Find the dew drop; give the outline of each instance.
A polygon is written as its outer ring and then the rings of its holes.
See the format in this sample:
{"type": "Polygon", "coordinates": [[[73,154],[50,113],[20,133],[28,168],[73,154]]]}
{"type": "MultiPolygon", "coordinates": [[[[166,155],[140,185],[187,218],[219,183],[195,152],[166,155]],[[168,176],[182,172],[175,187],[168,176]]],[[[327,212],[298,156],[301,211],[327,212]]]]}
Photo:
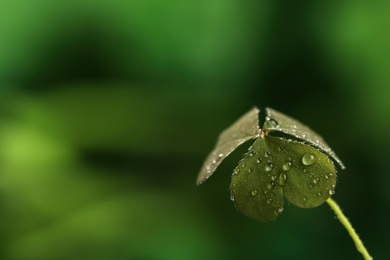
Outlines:
{"type": "Polygon", "coordinates": [[[319,191],[318,196],[322,196],[322,192],[320,192],[319,191]]]}
{"type": "Polygon", "coordinates": [[[268,158],[271,154],[268,150],[265,154],[265,158],[266,156],[268,158]]]}
{"type": "Polygon", "coordinates": [[[306,196],[304,196],[303,200],[306,201],[308,200],[308,197],[306,196]]]}
{"type": "Polygon", "coordinates": [[[284,146],[279,146],[278,149],[279,153],[280,152],[284,149],[284,146]]]}
{"type": "Polygon", "coordinates": [[[264,192],[263,192],[265,195],[268,194],[268,190],[264,190],[264,192]]]}
{"type": "Polygon", "coordinates": [[[248,170],[249,173],[253,172],[253,170],[254,169],[250,168],[248,170]]]}
{"type": "Polygon", "coordinates": [[[307,171],[307,169],[304,169],[303,172],[306,173],[307,171]]]}
{"type": "Polygon", "coordinates": [[[313,184],[317,184],[320,180],[319,178],[315,178],[312,180],[313,184]]]}
{"type": "Polygon", "coordinates": [[[281,207],[280,207],[276,209],[275,213],[278,214],[282,213],[284,209],[281,207]]]}
{"type": "Polygon", "coordinates": [[[265,171],[269,172],[272,171],[272,170],[274,166],[272,163],[267,163],[265,167],[265,171]]]}
{"type": "Polygon", "coordinates": [[[253,190],[251,193],[252,196],[256,196],[258,192],[257,190],[253,190]]]}
{"type": "Polygon", "coordinates": [[[275,181],[277,177],[276,175],[272,175],[271,178],[272,181],[275,181]]]}
{"type": "Polygon", "coordinates": [[[315,161],[316,157],[312,154],[305,154],[302,158],[302,163],[307,166],[310,165],[312,165],[315,161]]]}
{"type": "Polygon", "coordinates": [[[269,190],[273,189],[274,185],[274,184],[275,183],[271,182],[267,184],[267,189],[269,190]]]}
{"type": "Polygon", "coordinates": [[[211,161],[213,162],[211,163],[215,164],[222,159],[223,155],[222,153],[217,156],[219,157],[217,157],[211,161]]]}
{"type": "Polygon", "coordinates": [[[255,153],[254,151],[250,151],[249,154],[250,157],[252,157],[256,154],[255,153]]]}
{"type": "Polygon", "coordinates": [[[284,163],[282,167],[284,171],[286,171],[290,170],[292,166],[292,162],[291,161],[287,161],[289,162],[284,163]]]}
{"type": "Polygon", "coordinates": [[[266,124],[271,127],[276,127],[278,126],[278,122],[275,120],[271,118],[267,117],[266,120],[266,124]]]}
{"type": "Polygon", "coordinates": [[[335,188],[335,184],[333,184],[330,186],[334,189],[335,188]]]}
{"type": "Polygon", "coordinates": [[[260,163],[262,160],[262,158],[260,157],[255,161],[258,163],[260,163]]]}
{"type": "Polygon", "coordinates": [[[287,179],[287,175],[284,173],[283,173],[279,175],[279,184],[283,186],[284,185],[286,184],[287,179]]]}
{"type": "Polygon", "coordinates": [[[273,201],[272,198],[268,198],[266,201],[267,204],[269,204],[273,201]]]}
{"type": "Polygon", "coordinates": [[[335,191],[333,190],[329,190],[329,195],[334,195],[335,193],[335,191]]]}
{"type": "Polygon", "coordinates": [[[235,199],[233,195],[231,195],[230,198],[231,201],[234,201],[235,199]]]}

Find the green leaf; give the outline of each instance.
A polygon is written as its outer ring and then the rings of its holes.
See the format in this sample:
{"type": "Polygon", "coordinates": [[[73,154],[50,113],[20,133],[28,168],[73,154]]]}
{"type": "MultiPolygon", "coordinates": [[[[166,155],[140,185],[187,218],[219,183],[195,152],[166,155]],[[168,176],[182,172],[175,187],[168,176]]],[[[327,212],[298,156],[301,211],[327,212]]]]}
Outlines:
{"type": "Polygon", "coordinates": [[[278,183],[277,176],[271,173],[274,169],[274,165],[270,158],[272,154],[269,150],[265,141],[263,138],[258,138],[254,143],[248,152],[235,169],[233,173],[230,187],[231,193],[231,198],[237,209],[247,216],[256,220],[267,222],[276,218],[283,210],[283,193],[282,188],[278,183]]]}
{"type": "Polygon", "coordinates": [[[297,120],[294,119],[282,113],[270,108],[266,108],[267,117],[265,122],[263,126],[263,131],[267,132],[276,131],[282,132],[286,134],[291,135],[304,141],[322,150],[330,156],[339,164],[342,169],[345,169],[345,166],[321,136],[311,129],[297,120]]]}
{"type": "Polygon", "coordinates": [[[327,156],[316,149],[305,144],[276,137],[266,135],[262,138],[258,138],[251,147],[234,171],[231,184],[231,197],[236,207],[247,216],[260,221],[266,222],[274,220],[283,210],[283,195],[294,205],[304,208],[309,208],[319,206],[329,198],[334,192],[336,181],[336,171],[332,162],[327,156]]]}
{"type": "Polygon", "coordinates": [[[207,179],[215,170],[222,160],[242,143],[253,138],[257,138],[234,171],[230,187],[232,200],[237,208],[246,215],[256,220],[266,222],[274,220],[283,211],[284,197],[297,207],[308,208],[317,207],[326,201],[335,191],[337,177],[335,166],[329,157],[333,158],[341,167],[345,168],[341,161],[320,136],[308,127],[294,119],[272,109],[268,108],[266,120],[262,131],[258,127],[258,109],[254,108],[221,134],[215,147],[206,160],[197,179],[198,184],[207,179]],[[275,137],[267,134],[273,131],[278,131],[297,138],[297,140],[275,137]]]}
{"type": "Polygon", "coordinates": [[[211,176],[223,160],[240,145],[249,140],[258,137],[260,134],[258,119],[259,108],[254,107],[240,118],[228,128],[223,131],[220,135],[218,139],[217,143],[215,147],[208,156],[205,161],[198,176],[196,183],[199,185],[211,176]]]}

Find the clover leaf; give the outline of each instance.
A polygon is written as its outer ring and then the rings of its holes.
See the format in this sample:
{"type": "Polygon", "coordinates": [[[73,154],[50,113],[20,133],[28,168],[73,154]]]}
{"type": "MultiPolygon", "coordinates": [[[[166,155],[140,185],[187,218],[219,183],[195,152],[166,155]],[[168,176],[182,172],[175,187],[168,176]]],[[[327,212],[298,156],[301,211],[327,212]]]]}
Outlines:
{"type": "Polygon", "coordinates": [[[300,122],[271,108],[266,108],[267,115],[266,120],[263,126],[263,130],[268,132],[277,131],[290,135],[302,140],[307,143],[322,150],[331,157],[339,164],[342,169],[345,169],[345,167],[341,161],[332,150],[319,134],[312,130],[308,127],[300,122]]]}
{"type": "Polygon", "coordinates": [[[317,207],[327,200],[330,196],[334,194],[334,189],[336,185],[336,172],[333,164],[326,155],[320,152],[316,149],[305,144],[296,141],[292,141],[266,135],[262,138],[258,138],[236,168],[232,176],[231,187],[232,199],[237,208],[247,216],[257,220],[266,222],[275,219],[283,210],[283,195],[293,204],[299,207],[306,208],[317,207]]]}
{"type": "Polygon", "coordinates": [[[219,137],[216,145],[212,152],[208,155],[200,172],[197,179],[197,184],[199,185],[211,176],[223,160],[225,158],[239,146],[245,142],[260,136],[260,132],[258,120],[258,116],[259,110],[255,107],[249,111],[228,128],[221,133],[219,137]]]}
{"type": "Polygon", "coordinates": [[[338,163],[341,168],[346,169],[341,161],[331,149],[321,136],[302,123],[282,113],[270,108],[266,109],[266,116],[263,129],[259,129],[258,115],[260,111],[255,107],[220,134],[216,145],[206,159],[197,178],[198,186],[212,175],[223,160],[240,145],[252,139],[256,139],[233,172],[230,188],[231,198],[237,209],[249,217],[259,221],[266,222],[272,221],[283,212],[284,197],[293,204],[302,208],[310,208],[319,206],[326,201],[338,217],[341,223],[347,230],[354,242],[358,251],[368,260],[372,259],[356,232],[337,204],[331,197],[335,192],[337,178],[335,167],[331,159],[338,163]],[[288,137],[271,136],[272,132],[281,133],[288,137]]]}
{"type": "Polygon", "coordinates": [[[336,170],[330,157],[344,167],[342,163],[320,136],[308,127],[294,119],[267,107],[267,115],[262,131],[258,126],[258,118],[259,110],[255,107],[248,112],[227,129],[222,132],[215,147],[205,161],[197,180],[198,185],[212,175],[223,159],[243,143],[251,139],[257,138],[233,172],[230,188],[231,192],[231,198],[238,209],[247,216],[260,221],[266,222],[274,220],[283,210],[284,197],[297,207],[310,208],[319,206],[335,193],[336,181],[336,170]],[[296,140],[268,135],[274,130],[291,136],[296,140]]]}

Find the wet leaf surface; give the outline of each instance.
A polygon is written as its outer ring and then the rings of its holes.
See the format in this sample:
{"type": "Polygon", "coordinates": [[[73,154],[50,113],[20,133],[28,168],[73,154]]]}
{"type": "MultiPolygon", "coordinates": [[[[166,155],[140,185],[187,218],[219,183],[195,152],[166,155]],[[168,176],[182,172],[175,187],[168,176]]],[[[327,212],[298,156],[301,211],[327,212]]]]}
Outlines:
{"type": "Polygon", "coordinates": [[[319,206],[335,193],[337,177],[334,164],[330,157],[339,163],[341,167],[345,168],[340,160],[325,142],[322,137],[308,127],[298,121],[275,110],[267,108],[267,116],[261,131],[258,126],[258,108],[253,108],[228,128],[222,132],[214,149],[207,158],[197,179],[198,185],[211,176],[223,159],[241,144],[251,139],[257,138],[233,172],[230,186],[231,198],[237,209],[247,216],[256,220],[266,222],[272,221],[283,212],[284,197],[293,204],[302,208],[311,208],[319,206]],[[268,134],[273,131],[277,131],[298,138],[294,140],[283,137],[276,137],[268,134]]]}
{"type": "Polygon", "coordinates": [[[216,145],[206,159],[202,167],[197,179],[196,183],[199,185],[213,174],[216,169],[225,158],[239,146],[248,140],[253,139],[259,136],[260,132],[258,118],[259,109],[255,107],[240,118],[228,128],[221,133],[219,137],[216,145]]]}
{"type": "Polygon", "coordinates": [[[336,172],[333,163],[329,160],[327,156],[311,146],[294,141],[290,141],[276,137],[266,136],[263,138],[258,138],[236,168],[232,176],[231,189],[231,197],[237,208],[247,216],[257,220],[266,222],[271,221],[277,217],[283,210],[283,195],[293,204],[299,207],[306,208],[317,207],[327,200],[333,194],[336,183],[336,172]]]}
{"type": "Polygon", "coordinates": [[[344,165],[334,152],[324,140],[321,136],[307,126],[297,120],[290,117],[282,113],[268,107],[266,110],[267,115],[266,120],[263,126],[263,130],[268,131],[266,132],[277,131],[282,132],[303,140],[308,143],[322,150],[330,156],[339,164],[342,169],[346,169],[344,165]]]}

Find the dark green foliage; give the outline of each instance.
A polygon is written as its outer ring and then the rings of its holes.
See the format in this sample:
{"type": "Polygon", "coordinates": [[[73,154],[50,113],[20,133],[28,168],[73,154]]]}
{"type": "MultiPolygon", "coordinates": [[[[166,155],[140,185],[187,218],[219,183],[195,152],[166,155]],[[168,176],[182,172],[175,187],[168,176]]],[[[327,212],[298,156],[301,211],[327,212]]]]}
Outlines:
{"type": "Polygon", "coordinates": [[[206,159],[197,179],[197,184],[199,184],[206,180],[210,176],[211,176],[216,169],[223,160],[225,158],[240,145],[243,143],[260,135],[260,130],[258,126],[258,115],[259,111],[257,108],[253,108],[228,128],[223,131],[220,135],[217,143],[213,151],[209,155],[206,159]]]}
{"type": "Polygon", "coordinates": [[[198,177],[198,184],[208,178],[215,170],[222,160],[243,142],[252,138],[258,137],[233,172],[231,184],[231,198],[237,208],[247,216],[257,220],[267,222],[276,218],[283,210],[284,195],[293,205],[304,208],[310,208],[319,206],[335,193],[336,181],[336,170],[333,163],[328,156],[334,159],[344,168],[343,164],[319,135],[301,123],[279,112],[268,108],[263,130],[256,130],[257,124],[258,110],[254,108],[221,134],[216,146],[207,159],[198,177]],[[297,140],[275,137],[267,134],[273,131],[278,131],[296,138],[297,140]]]}
{"type": "Polygon", "coordinates": [[[271,108],[266,108],[267,115],[266,120],[263,127],[263,131],[271,132],[272,131],[278,131],[293,136],[302,140],[307,143],[316,147],[322,150],[332,157],[341,167],[343,169],[345,168],[343,164],[326,142],[325,142],[321,136],[302,123],[271,108]]]}
{"type": "Polygon", "coordinates": [[[234,171],[232,177],[231,188],[232,198],[237,208],[246,215],[257,220],[264,221],[270,221],[277,217],[283,210],[283,195],[292,203],[297,206],[304,208],[309,208],[321,205],[329,196],[333,194],[336,183],[336,172],[332,163],[328,157],[314,148],[298,142],[286,140],[281,138],[273,137],[267,135],[262,138],[258,138],[234,171]]]}

